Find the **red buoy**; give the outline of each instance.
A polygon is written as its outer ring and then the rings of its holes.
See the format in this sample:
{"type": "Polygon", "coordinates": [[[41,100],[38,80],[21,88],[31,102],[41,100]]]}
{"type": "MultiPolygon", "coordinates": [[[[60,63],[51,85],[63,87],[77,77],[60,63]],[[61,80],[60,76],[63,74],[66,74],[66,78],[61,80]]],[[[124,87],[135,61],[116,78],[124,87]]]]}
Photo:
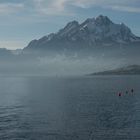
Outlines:
{"type": "Polygon", "coordinates": [[[118,96],[122,96],[122,93],[118,93],[118,96]]]}

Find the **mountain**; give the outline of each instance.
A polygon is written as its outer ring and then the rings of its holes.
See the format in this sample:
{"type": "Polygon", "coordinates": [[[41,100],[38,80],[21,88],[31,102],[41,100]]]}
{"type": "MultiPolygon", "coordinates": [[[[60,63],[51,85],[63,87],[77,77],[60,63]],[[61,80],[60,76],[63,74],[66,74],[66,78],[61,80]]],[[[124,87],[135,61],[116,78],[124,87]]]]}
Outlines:
{"type": "Polygon", "coordinates": [[[113,22],[106,16],[101,15],[95,18],[89,18],[82,23],[80,24],[76,21],[69,22],[64,28],[60,30],[56,33],[52,33],[37,40],[34,40],[29,43],[27,47],[24,48],[23,52],[44,50],[51,51],[70,50],[90,49],[95,47],[98,46],[108,46],[119,45],[136,44],[140,44],[140,38],[133,34],[129,27],[122,23],[121,24],[117,24],[113,22]]]}
{"type": "Polygon", "coordinates": [[[89,75],[140,75],[140,65],[130,65],[130,66],[119,68],[114,70],[110,70],[101,72],[99,72],[91,74],[89,75]]]}

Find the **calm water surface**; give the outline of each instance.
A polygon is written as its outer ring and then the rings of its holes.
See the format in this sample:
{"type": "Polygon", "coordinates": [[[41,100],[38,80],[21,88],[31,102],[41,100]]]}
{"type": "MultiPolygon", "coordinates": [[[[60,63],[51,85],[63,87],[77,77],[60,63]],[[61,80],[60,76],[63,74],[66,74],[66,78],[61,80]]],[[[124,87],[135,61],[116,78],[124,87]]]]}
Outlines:
{"type": "Polygon", "coordinates": [[[40,77],[0,77],[0,140],[140,140],[140,76],[97,76],[93,77],[74,77],[61,78],[55,77],[56,78],[40,77]],[[124,92],[134,87],[134,94],[125,94],[121,97],[116,96],[118,91],[124,92]]]}

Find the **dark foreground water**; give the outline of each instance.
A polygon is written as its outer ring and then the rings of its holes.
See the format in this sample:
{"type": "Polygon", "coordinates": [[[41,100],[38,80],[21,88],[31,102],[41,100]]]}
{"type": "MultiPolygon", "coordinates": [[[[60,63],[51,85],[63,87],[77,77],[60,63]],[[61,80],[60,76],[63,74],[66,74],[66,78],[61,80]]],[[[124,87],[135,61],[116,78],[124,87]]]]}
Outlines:
{"type": "Polygon", "coordinates": [[[0,77],[0,140],[140,140],[140,76],[105,76],[101,77],[92,77],[62,78],[32,77],[0,77]],[[117,92],[121,91],[124,92],[125,90],[134,88],[134,94],[126,94],[121,97],[117,97],[117,92]]]}

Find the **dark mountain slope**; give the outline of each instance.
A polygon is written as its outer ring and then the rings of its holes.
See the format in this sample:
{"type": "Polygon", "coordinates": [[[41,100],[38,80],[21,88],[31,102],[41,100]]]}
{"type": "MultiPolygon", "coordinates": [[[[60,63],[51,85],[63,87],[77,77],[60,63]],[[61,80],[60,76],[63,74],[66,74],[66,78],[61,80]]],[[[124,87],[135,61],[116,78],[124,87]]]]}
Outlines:
{"type": "Polygon", "coordinates": [[[131,65],[130,66],[119,68],[114,70],[110,70],[101,72],[94,73],[90,75],[140,75],[140,65],[131,65]]]}

